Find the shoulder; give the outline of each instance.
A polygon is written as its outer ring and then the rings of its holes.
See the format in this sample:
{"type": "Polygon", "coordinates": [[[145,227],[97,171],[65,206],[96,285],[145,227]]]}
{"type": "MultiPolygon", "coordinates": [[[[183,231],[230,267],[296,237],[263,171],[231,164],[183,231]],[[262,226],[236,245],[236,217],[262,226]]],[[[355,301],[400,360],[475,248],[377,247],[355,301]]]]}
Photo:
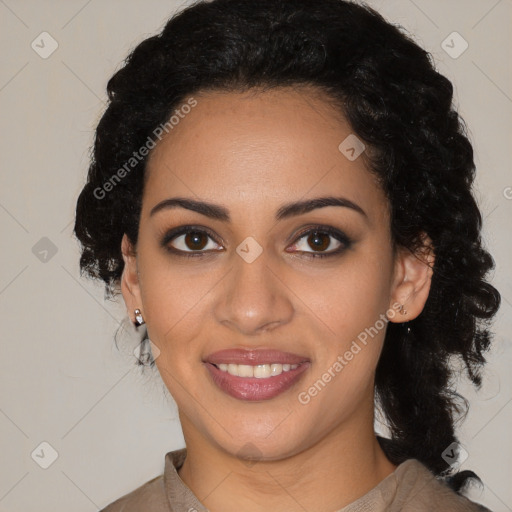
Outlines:
{"type": "Polygon", "coordinates": [[[163,474],[150,480],[129,493],[117,499],[104,508],[99,512],[140,512],[140,510],[146,510],[167,512],[167,502],[164,489],[163,474]]]}
{"type": "Polygon", "coordinates": [[[419,512],[437,510],[441,510],[453,512],[492,512],[483,506],[470,500],[466,497],[457,493],[449,487],[443,479],[435,476],[420,461],[413,459],[409,459],[400,465],[395,472],[397,480],[397,494],[393,503],[397,505],[396,510],[407,510],[413,512],[419,512]]]}

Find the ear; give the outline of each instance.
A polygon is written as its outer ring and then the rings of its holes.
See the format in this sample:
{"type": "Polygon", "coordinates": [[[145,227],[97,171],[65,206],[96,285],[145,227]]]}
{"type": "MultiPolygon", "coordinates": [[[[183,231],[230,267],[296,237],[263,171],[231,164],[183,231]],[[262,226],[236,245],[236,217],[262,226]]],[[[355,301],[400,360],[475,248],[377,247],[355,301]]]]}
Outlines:
{"type": "Polygon", "coordinates": [[[144,317],[144,312],[142,306],[139,278],[137,267],[136,252],[127,235],[124,233],[122,240],[121,247],[124,263],[124,267],[121,279],[121,290],[128,312],[130,319],[134,322],[135,320],[134,309],[140,309],[144,317]]]}
{"type": "Polygon", "coordinates": [[[390,321],[398,323],[410,321],[418,316],[422,311],[429,295],[435,258],[432,241],[426,233],[422,233],[421,238],[422,245],[414,252],[402,247],[397,250],[392,288],[390,308],[395,314],[389,316],[390,321]],[[399,310],[403,314],[398,314],[399,310]]]}

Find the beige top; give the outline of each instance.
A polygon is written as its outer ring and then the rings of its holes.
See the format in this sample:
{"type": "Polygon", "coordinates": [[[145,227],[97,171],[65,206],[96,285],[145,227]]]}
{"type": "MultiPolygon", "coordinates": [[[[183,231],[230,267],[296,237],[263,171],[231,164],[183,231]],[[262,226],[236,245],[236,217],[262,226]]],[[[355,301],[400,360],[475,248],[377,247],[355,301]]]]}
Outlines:
{"type": "MultiPolygon", "coordinates": [[[[477,504],[451,490],[445,483],[435,478],[431,472],[417,460],[409,459],[399,465],[396,469],[369,492],[337,512],[431,512],[435,511],[450,512],[490,512],[487,508],[477,504]]],[[[180,477],[177,472],[185,460],[186,448],[166,453],[164,474],[150,480],[133,491],[118,499],[99,512],[207,512],[207,510],[180,477]]]]}

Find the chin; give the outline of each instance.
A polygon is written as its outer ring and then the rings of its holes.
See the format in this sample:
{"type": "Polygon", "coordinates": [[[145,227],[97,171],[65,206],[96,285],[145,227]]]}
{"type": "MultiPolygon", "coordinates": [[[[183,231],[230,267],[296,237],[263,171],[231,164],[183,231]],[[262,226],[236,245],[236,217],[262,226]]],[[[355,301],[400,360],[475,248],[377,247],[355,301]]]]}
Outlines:
{"type": "MultiPolygon", "coordinates": [[[[278,423],[270,433],[268,427],[264,431],[261,429],[241,428],[238,424],[236,434],[232,438],[224,432],[222,438],[215,439],[216,443],[223,450],[234,456],[243,460],[254,461],[271,460],[281,460],[299,453],[307,448],[309,444],[306,432],[291,432],[284,427],[286,420],[280,425],[278,423]]],[[[234,428],[228,431],[233,432],[234,428]]]]}

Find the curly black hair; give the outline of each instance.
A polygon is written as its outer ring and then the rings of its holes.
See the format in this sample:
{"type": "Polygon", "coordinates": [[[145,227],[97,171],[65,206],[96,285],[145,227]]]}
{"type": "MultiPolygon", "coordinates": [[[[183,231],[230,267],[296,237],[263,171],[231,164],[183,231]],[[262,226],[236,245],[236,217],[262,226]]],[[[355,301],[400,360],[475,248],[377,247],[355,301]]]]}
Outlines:
{"type": "Polygon", "coordinates": [[[396,464],[415,457],[459,492],[475,473],[467,471],[455,475],[441,453],[456,440],[455,425],[467,410],[467,401],[452,389],[453,359],[461,359],[470,381],[480,387],[484,355],[491,343],[490,321],[500,306],[500,294],[485,278],[495,264],[481,242],[482,217],[472,192],[475,169],[472,149],[464,123],[452,105],[453,87],[449,80],[437,72],[430,54],[416,44],[401,27],[393,25],[369,7],[343,0],[215,0],[196,2],[171,18],[160,33],[141,42],[107,83],[109,103],[97,127],[88,180],[78,198],[74,231],[82,246],[80,272],[104,281],[108,297],[116,295],[123,268],[121,241],[124,232],[136,246],[147,155],[141,158],[137,150],[146,145],[160,125],[165,124],[178,106],[195,93],[211,90],[241,91],[259,87],[312,86],[336,106],[366,146],[367,166],[378,178],[390,204],[393,243],[417,252],[423,232],[432,240],[435,257],[430,294],[421,315],[406,324],[389,323],[375,378],[376,400],[389,425],[390,439],[377,437],[388,458],[396,464]],[[122,180],[113,178],[125,165],[122,180]],[[132,161],[132,169],[126,170],[127,161],[132,161]]]}

